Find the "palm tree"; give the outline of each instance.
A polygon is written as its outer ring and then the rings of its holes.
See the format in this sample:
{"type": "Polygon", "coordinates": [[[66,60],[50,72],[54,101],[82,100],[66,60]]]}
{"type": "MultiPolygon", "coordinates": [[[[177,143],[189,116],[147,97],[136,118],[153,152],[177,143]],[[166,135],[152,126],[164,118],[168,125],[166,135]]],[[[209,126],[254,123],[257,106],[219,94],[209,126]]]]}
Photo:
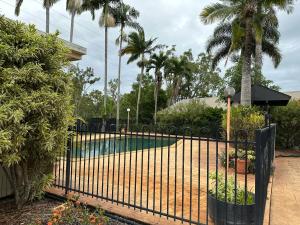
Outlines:
{"type": "Polygon", "coordinates": [[[112,9],[115,4],[120,2],[120,0],[85,0],[83,4],[82,5],[82,10],[88,10],[92,13],[92,18],[95,19],[95,11],[102,9],[102,11],[101,16],[99,20],[99,24],[100,26],[105,28],[105,51],[104,56],[105,54],[104,84],[104,115],[106,118],[107,112],[107,95],[108,73],[108,28],[110,27],[114,27],[115,25],[115,20],[111,13],[112,9]]]}
{"type": "Polygon", "coordinates": [[[170,99],[168,104],[169,106],[176,103],[178,97],[180,93],[180,88],[181,88],[184,77],[189,76],[193,71],[194,65],[192,61],[191,51],[188,51],[179,57],[173,56],[168,60],[166,65],[165,68],[165,73],[166,79],[167,79],[171,81],[171,94],[170,99]]]}
{"type": "Polygon", "coordinates": [[[273,7],[276,7],[287,12],[288,13],[292,12],[293,8],[293,5],[294,1],[292,0],[260,0],[256,2],[257,6],[256,5],[257,8],[254,20],[255,28],[255,39],[256,43],[255,58],[255,66],[256,72],[261,73],[262,65],[263,64],[262,57],[263,52],[262,48],[262,44],[264,31],[264,27],[271,24],[278,27],[278,21],[274,10],[273,7]]]}
{"type": "Polygon", "coordinates": [[[114,16],[115,20],[115,24],[120,27],[120,34],[116,41],[116,44],[119,45],[119,57],[118,76],[118,80],[117,101],[117,107],[116,124],[116,128],[120,127],[119,126],[120,104],[120,96],[121,74],[121,68],[122,58],[121,51],[123,46],[122,45],[124,40],[126,36],[124,32],[125,27],[128,27],[139,30],[141,29],[140,24],[134,21],[139,17],[139,13],[137,10],[130,6],[121,2],[116,7],[112,9],[112,15],[114,16]]]}
{"type": "MultiPolygon", "coordinates": [[[[43,2],[43,6],[46,10],[46,33],[49,33],[50,15],[50,9],[55,3],[59,1],[60,0],[44,0],[43,2]]],[[[17,16],[19,15],[21,6],[23,2],[23,0],[16,0],[16,4],[15,13],[17,16]]]]}
{"type": "Polygon", "coordinates": [[[155,53],[151,55],[149,62],[148,60],[147,68],[147,72],[148,72],[152,69],[154,69],[155,79],[155,88],[154,93],[155,105],[154,120],[154,124],[156,124],[157,120],[157,110],[158,94],[162,84],[162,81],[163,75],[161,70],[163,70],[167,64],[169,58],[168,54],[162,51],[160,51],[159,54],[155,53]]]}
{"type": "Polygon", "coordinates": [[[231,22],[232,26],[232,33],[231,46],[229,50],[231,52],[235,50],[242,37],[244,42],[241,56],[243,60],[242,72],[241,91],[241,105],[251,105],[251,64],[252,50],[253,24],[253,20],[256,10],[256,0],[242,0],[238,1],[234,0],[222,0],[222,3],[215,3],[204,8],[200,16],[202,20],[205,24],[213,23],[217,20],[222,21],[227,21],[231,22]]]}
{"type": "Polygon", "coordinates": [[[73,40],[74,23],[75,15],[78,13],[80,13],[81,6],[82,4],[82,0],[67,0],[66,5],[66,9],[71,15],[71,19],[70,36],[70,41],[72,44],[73,40]]]}
{"type": "Polygon", "coordinates": [[[141,90],[144,71],[145,66],[146,62],[145,56],[146,54],[150,54],[154,51],[161,46],[157,45],[153,46],[153,45],[157,38],[153,39],[146,40],[145,37],[144,30],[142,29],[137,32],[133,32],[129,34],[128,39],[128,43],[126,47],[121,50],[121,55],[129,54],[131,55],[128,60],[127,63],[128,64],[140,58],[140,60],[138,64],[141,69],[141,73],[139,79],[139,86],[137,103],[136,118],[136,123],[138,126],[139,112],[139,107],[141,94],[141,90]]]}
{"type": "MultiPolygon", "coordinates": [[[[224,22],[226,23],[221,23],[215,28],[213,36],[208,40],[207,51],[209,54],[213,53],[212,65],[215,69],[217,65],[223,58],[227,60],[229,56],[235,56],[244,50],[244,38],[242,38],[236,42],[234,48],[232,46],[232,41],[233,31],[232,24],[228,22],[224,22]]],[[[281,55],[279,49],[277,47],[280,35],[278,30],[278,26],[273,26],[272,24],[266,23],[263,29],[262,51],[272,59],[275,68],[278,66],[281,60],[281,55]]],[[[251,41],[252,50],[251,50],[253,57],[256,52],[255,34],[253,33],[251,41]]]]}

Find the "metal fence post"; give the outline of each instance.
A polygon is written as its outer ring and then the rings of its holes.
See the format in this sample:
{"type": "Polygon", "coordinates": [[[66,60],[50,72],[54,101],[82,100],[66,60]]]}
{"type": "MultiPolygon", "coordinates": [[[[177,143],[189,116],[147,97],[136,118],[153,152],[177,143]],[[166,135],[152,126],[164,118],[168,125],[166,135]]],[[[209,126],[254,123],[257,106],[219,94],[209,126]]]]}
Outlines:
{"type": "Polygon", "coordinates": [[[262,185],[261,182],[262,170],[261,172],[262,155],[263,153],[261,147],[261,130],[256,130],[255,133],[255,144],[256,142],[255,151],[256,152],[255,155],[256,155],[255,166],[256,170],[255,171],[255,225],[260,225],[261,219],[261,214],[260,216],[261,208],[261,192],[262,194],[261,185],[262,185]]]}
{"type": "Polygon", "coordinates": [[[70,175],[71,159],[71,152],[72,144],[71,137],[73,137],[69,134],[67,142],[67,146],[66,159],[66,170],[65,187],[65,195],[67,195],[69,191],[70,187],[70,175]]]}

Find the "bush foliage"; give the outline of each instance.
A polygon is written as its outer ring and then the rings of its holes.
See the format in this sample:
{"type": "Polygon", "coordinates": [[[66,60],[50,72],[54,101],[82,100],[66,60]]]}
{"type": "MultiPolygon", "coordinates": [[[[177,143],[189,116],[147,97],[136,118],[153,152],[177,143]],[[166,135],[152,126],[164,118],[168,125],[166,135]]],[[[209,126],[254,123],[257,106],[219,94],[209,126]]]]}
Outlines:
{"type": "MultiPolygon", "coordinates": [[[[231,108],[231,123],[230,136],[232,140],[237,134],[239,140],[241,139],[245,140],[246,136],[247,136],[248,141],[254,141],[255,139],[255,130],[264,127],[265,120],[264,115],[260,109],[256,107],[252,106],[251,107],[247,106],[243,106],[239,105],[239,106],[231,108]]],[[[224,129],[226,129],[227,123],[227,116],[225,112],[223,115],[223,120],[222,125],[224,129]]]]}
{"type": "Polygon", "coordinates": [[[276,123],[277,123],[277,138],[276,143],[279,147],[284,148],[292,148],[299,149],[300,147],[300,101],[297,101],[293,100],[295,101],[290,101],[290,103],[286,106],[279,107],[275,107],[272,111],[272,121],[276,123]]]}
{"type": "Polygon", "coordinates": [[[178,128],[189,127],[192,129],[193,134],[215,135],[218,131],[221,126],[222,122],[222,117],[223,109],[219,108],[208,107],[203,101],[194,99],[187,102],[179,103],[175,105],[158,112],[158,120],[160,124],[171,126],[174,126],[178,128]]]}
{"type": "Polygon", "coordinates": [[[21,207],[24,203],[33,199],[41,194],[46,186],[51,183],[53,163],[59,154],[64,151],[67,134],[68,125],[72,123],[72,107],[70,103],[71,95],[70,76],[64,72],[64,68],[67,64],[66,56],[67,51],[62,42],[57,39],[58,34],[48,35],[40,35],[34,26],[27,26],[23,23],[12,21],[0,16],[0,139],[0,166],[3,168],[10,183],[13,188],[17,206],[21,207]]]}

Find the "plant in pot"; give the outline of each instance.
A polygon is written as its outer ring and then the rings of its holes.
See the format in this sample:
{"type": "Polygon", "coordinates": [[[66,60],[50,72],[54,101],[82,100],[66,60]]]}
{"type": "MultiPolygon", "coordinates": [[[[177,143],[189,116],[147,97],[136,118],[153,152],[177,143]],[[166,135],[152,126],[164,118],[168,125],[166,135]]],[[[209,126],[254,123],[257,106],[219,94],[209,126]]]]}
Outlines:
{"type": "Polygon", "coordinates": [[[255,151],[251,150],[239,149],[237,152],[237,156],[236,163],[237,163],[236,167],[237,173],[241,174],[245,174],[249,172],[254,172],[255,156],[255,151]],[[249,170],[251,169],[252,171],[249,170]]]}
{"type": "MultiPolygon", "coordinates": [[[[230,150],[228,154],[229,160],[229,168],[235,168],[235,160],[237,160],[237,170],[239,171],[241,171],[237,173],[245,174],[245,170],[246,166],[245,163],[246,154],[244,150],[241,149],[237,151],[237,157],[235,157],[235,150],[230,150]],[[243,161],[244,159],[244,162],[241,162],[243,161]]],[[[247,166],[247,172],[250,173],[255,173],[255,151],[251,149],[247,150],[247,159],[248,157],[247,166]]],[[[226,155],[225,151],[222,151],[219,156],[221,166],[225,168],[226,168],[226,155]]]]}
{"type": "Polygon", "coordinates": [[[213,221],[215,225],[231,225],[235,224],[244,225],[253,225],[255,221],[254,222],[255,204],[255,196],[253,192],[246,190],[237,184],[235,186],[234,177],[228,177],[226,184],[224,175],[220,172],[217,176],[215,173],[210,173],[210,185],[208,196],[208,213],[210,217],[213,221]]]}

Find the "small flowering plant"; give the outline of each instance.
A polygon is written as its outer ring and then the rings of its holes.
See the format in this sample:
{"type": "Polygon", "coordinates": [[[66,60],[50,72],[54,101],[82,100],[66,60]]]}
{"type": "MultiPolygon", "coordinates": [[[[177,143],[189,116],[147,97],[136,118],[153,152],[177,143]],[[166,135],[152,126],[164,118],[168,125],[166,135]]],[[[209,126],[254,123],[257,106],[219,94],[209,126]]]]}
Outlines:
{"type": "MultiPolygon", "coordinates": [[[[99,207],[92,211],[88,208],[86,204],[82,204],[79,200],[79,196],[75,196],[70,199],[64,204],[58,207],[53,210],[51,216],[47,222],[45,223],[48,225],[104,225],[108,224],[108,218],[104,215],[104,211],[99,208],[99,207]]],[[[34,225],[42,224],[44,223],[39,222],[41,223],[35,223],[34,225]]]]}

